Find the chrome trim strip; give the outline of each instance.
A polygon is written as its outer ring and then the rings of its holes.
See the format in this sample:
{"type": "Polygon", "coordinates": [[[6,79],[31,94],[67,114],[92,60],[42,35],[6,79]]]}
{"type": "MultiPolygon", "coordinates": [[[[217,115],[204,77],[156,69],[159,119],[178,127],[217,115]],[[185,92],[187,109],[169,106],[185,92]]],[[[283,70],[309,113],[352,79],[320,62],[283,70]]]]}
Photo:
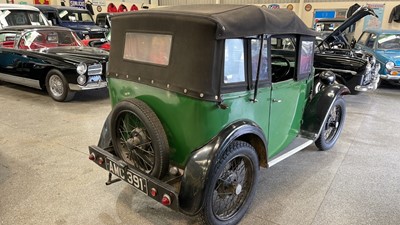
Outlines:
{"type": "Polygon", "coordinates": [[[0,80],[4,80],[3,81],[26,86],[38,89],[41,89],[39,80],[36,80],[22,77],[10,75],[2,73],[0,73],[0,80]]]}
{"type": "Polygon", "coordinates": [[[271,167],[281,161],[291,156],[296,153],[312,144],[313,142],[314,141],[310,140],[304,143],[305,144],[299,145],[299,146],[284,154],[275,159],[274,159],[269,162],[268,163],[269,167],[271,167]]]}
{"type": "Polygon", "coordinates": [[[316,69],[321,70],[327,70],[335,72],[335,71],[338,72],[349,73],[353,75],[357,75],[357,72],[349,70],[336,69],[332,68],[317,68],[317,67],[314,69],[318,70],[316,69]]]}
{"type": "Polygon", "coordinates": [[[69,89],[73,91],[78,91],[87,90],[98,89],[107,87],[107,81],[103,81],[99,83],[90,83],[84,86],[77,84],[69,84],[69,89]]]}
{"type": "Polygon", "coordinates": [[[101,75],[102,73],[102,65],[100,64],[92,64],[94,65],[89,65],[88,68],[88,74],[89,76],[94,75],[101,75]]]}

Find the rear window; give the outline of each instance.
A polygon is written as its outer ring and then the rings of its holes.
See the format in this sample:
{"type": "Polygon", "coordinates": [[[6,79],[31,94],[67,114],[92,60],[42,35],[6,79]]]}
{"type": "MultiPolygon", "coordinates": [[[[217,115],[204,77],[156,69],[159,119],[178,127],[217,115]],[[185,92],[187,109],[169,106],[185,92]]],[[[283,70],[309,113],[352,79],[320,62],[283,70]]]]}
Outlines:
{"type": "Polygon", "coordinates": [[[130,60],[141,62],[162,65],[169,65],[170,54],[172,41],[172,35],[159,34],[141,33],[136,33],[131,32],[127,33],[126,32],[124,51],[123,59],[130,60]]]}

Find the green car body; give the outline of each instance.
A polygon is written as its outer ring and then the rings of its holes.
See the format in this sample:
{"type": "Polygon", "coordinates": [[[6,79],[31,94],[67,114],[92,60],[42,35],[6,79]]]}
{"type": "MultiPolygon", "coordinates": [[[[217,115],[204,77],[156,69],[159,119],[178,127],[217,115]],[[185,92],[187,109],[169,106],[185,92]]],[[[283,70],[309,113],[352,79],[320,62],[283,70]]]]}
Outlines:
{"type": "MultiPolygon", "coordinates": [[[[315,142],[322,151],[332,148],[342,130],[345,113],[345,106],[341,96],[350,92],[344,85],[334,84],[334,75],[328,72],[320,76],[326,85],[318,94],[313,93],[314,71],[312,65],[315,34],[306,27],[293,12],[270,10],[248,5],[198,5],[193,6],[176,6],[113,16],[113,38],[109,64],[108,85],[113,109],[105,122],[98,145],[89,147],[90,158],[103,168],[134,186],[164,205],[189,215],[201,214],[207,224],[217,224],[229,221],[234,224],[240,221],[249,204],[247,196],[229,216],[212,212],[212,186],[225,162],[238,158],[254,172],[251,182],[253,187],[257,179],[258,165],[267,168],[315,142]],[[125,160],[120,151],[137,147],[139,142],[147,147],[151,141],[152,150],[162,148],[168,159],[160,162],[168,162],[166,176],[154,176],[151,172],[162,166],[153,165],[149,170],[137,168],[125,160]],[[129,121],[122,118],[123,113],[130,113],[142,128],[132,127],[129,132],[114,127],[121,122],[124,128],[129,121]],[[128,170],[135,174],[146,183],[145,188],[124,178],[128,170]],[[298,44],[289,52],[282,47],[286,37],[295,38],[298,44]],[[155,136],[161,138],[165,134],[166,140],[156,144],[155,136]],[[161,57],[151,57],[161,53],[166,53],[161,57]],[[335,130],[331,135],[327,130],[335,130]],[[157,39],[157,43],[149,41],[157,39]]],[[[225,184],[238,195],[244,193],[249,196],[254,195],[254,187],[246,193],[244,184],[225,184]]],[[[136,148],[142,151],[145,147],[136,148]]]]}
{"type": "Polygon", "coordinates": [[[286,147],[300,132],[300,124],[310,88],[312,79],[299,82],[290,81],[274,84],[274,94],[271,87],[260,88],[258,94],[258,103],[250,101],[255,91],[244,91],[231,93],[224,95],[224,103],[228,109],[221,109],[216,103],[193,98],[161,89],[141,84],[111,78],[108,80],[111,96],[112,106],[125,99],[137,98],[148,104],[154,111],[160,119],[167,133],[171,152],[171,161],[175,162],[179,167],[183,168],[192,152],[205,145],[214,137],[218,136],[219,132],[224,128],[237,121],[244,120],[256,121],[256,123],[264,133],[266,140],[271,140],[265,148],[268,149],[268,158],[273,157],[286,147]],[[271,107],[272,102],[271,99],[280,97],[286,104],[275,104],[271,107]]]}

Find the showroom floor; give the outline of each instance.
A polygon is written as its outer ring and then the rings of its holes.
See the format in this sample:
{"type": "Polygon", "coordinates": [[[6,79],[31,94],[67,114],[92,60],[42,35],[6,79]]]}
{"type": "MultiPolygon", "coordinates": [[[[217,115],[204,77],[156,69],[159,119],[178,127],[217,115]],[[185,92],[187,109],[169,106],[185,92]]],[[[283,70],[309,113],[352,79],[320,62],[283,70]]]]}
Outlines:
{"type": "MultiPolygon", "coordinates": [[[[104,121],[111,107],[106,89],[77,94],[74,101],[67,103],[57,103],[43,92],[10,84],[1,84],[0,91],[0,224],[15,225],[38,224],[72,225],[163,224],[193,224],[196,220],[166,208],[121,182],[108,186],[104,185],[108,173],[88,160],[88,145],[96,144],[104,121]]],[[[256,197],[249,211],[241,223],[245,225],[287,225],[310,224],[317,225],[335,224],[400,224],[400,121],[398,116],[400,107],[400,88],[387,87],[371,93],[363,93],[357,96],[346,96],[348,114],[342,135],[334,149],[324,152],[317,151],[315,147],[310,147],[281,162],[268,170],[262,169],[256,197]]]]}

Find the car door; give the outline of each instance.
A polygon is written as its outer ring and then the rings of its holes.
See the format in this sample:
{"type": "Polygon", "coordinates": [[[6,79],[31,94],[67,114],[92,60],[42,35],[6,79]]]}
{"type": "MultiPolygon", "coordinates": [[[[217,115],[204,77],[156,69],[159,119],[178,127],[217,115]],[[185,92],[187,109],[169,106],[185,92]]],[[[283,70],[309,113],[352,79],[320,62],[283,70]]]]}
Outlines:
{"type": "Polygon", "coordinates": [[[14,44],[16,39],[18,38],[17,33],[13,32],[1,32],[0,35],[0,72],[2,77],[5,77],[6,75],[10,76],[14,76],[18,75],[18,71],[15,68],[14,61],[19,57],[17,52],[19,51],[15,49],[14,48],[14,44]]]}
{"type": "MultiPolygon", "coordinates": [[[[274,62],[273,58],[271,62],[272,86],[270,108],[270,118],[268,140],[268,151],[269,157],[273,157],[288,146],[296,137],[299,132],[302,115],[304,109],[306,96],[307,79],[298,80],[296,77],[297,75],[296,62],[289,60],[290,66],[290,70],[287,75],[282,77],[281,74],[277,74],[273,72],[274,68],[274,62]],[[274,78],[274,76],[278,76],[278,78],[274,78]]],[[[297,50],[293,48],[292,56],[281,56],[287,59],[296,59],[298,54],[297,50]]],[[[286,72],[281,70],[280,69],[279,73],[286,72]]],[[[272,44],[274,41],[274,37],[272,37],[272,44]]]]}
{"type": "Polygon", "coordinates": [[[7,81],[20,84],[31,87],[40,88],[39,79],[40,75],[37,71],[38,65],[43,64],[43,60],[40,59],[37,52],[32,51],[22,48],[23,43],[20,41],[15,48],[2,48],[0,55],[0,66],[3,79],[7,81]]]}

